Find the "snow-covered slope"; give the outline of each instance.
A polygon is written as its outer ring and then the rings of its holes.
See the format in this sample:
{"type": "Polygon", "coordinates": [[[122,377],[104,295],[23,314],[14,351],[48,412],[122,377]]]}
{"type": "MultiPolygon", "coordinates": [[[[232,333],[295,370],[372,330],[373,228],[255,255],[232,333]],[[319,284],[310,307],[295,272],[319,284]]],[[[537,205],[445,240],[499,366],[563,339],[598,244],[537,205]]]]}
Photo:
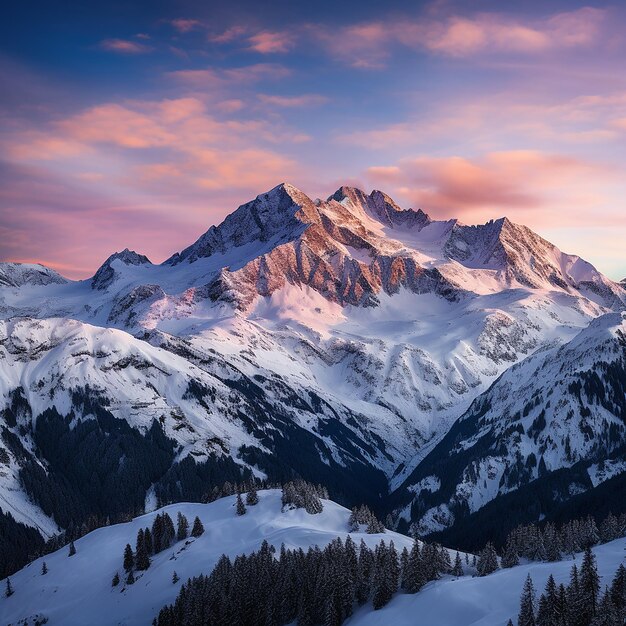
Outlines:
{"type": "MultiPolygon", "coordinates": [[[[38,559],[10,578],[14,592],[10,598],[0,597],[0,620],[1,624],[34,623],[34,619],[47,619],[50,626],[70,626],[123,624],[130,626],[150,623],[164,605],[172,602],[187,578],[211,571],[222,553],[232,557],[258,550],[264,539],[279,550],[282,544],[289,549],[325,546],[337,537],[347,538],[349,510],[325,499],[323,513],[311,515],[301,509],[281,511],[281,494],[278,490],[259,491],[260,503],[248,508],[245,516],[236,516],[235,497],[226,497],[209,504],[176,504],[135,519],[131,522],[97,529],[75,542],[77,553],[69,558],[67,547],[38,559]],[[134,585],[125,585],[122,554],[126,543],[133,545],[139,529],[151,525],[156,514],[166,510],[174,519],[179,510],[191,521],[197,514],[206,529],[201,537],[175,543],[171,548],[152,557],[149,569],[138,573],[134,585]],[[118,587],[111,587],[111,581],[117,571],[122,579],[118,587]],[[176,584],[171,581],[175,571],[180,579],[176,584]],[[46,575],[41,574],[44,560],[48,570],[46,575]]],[[[521,588],[528,573],[532,576],[536,589],[542,590],[549,575],[553,574],[557,583],[567,583],[573,560],[555,563],[534,563],[500,571],[485,577],[445,577],[427,584],[417,595],[398,594],[382,609],[374,612],[370,603],[358,609],[346,624],[352,626],[413,625],[418,615],[420,622],[432,626],[494,626],[517,616],[521,588]]],[[[619,564],[623,562],[626,539],[594,547],[602,587],[610,582],[619,564]]],[[[372,548],[381,541],[393,541],[398,550],[411,547],[412,539],[386,530],[384,534],[349,533],[358,546],[361,539],[372,548]]],[[[580,567],[581,555],[576,555],[576,561],[580,567]]]]}
{"type": "MultiPolygon", "coordinates": [[[[324,546],[337,537],[347,538],[349,511],[329,500],[323,500],[324,509],[321,514],[311,515],[301,509],[281,511],[281,492],[277,490],[259,491],[259,504],[248,507],[245,516],[236,516],[235,497],[226,497],[209,504],[176,504],[135,519],[131,522],[97,529],[75,542],[77,553],[69,558],[67,547],[34,561],[10,578],[15,595],[0,598],[0,624],[11,624],[36,616],[48,618],[49,626],[74,626],[123,624],[127,626],[149,624],[163,606],[174,600],[184,582],[190,577],[210,573],[222,553],[232,557],[258,550],[264,539],[279,551],[282,543],[289,549],[324,546]],[[151,525],[156,514],[166,510],[174,520],[179,510],[192,522],[197,514],[206,529],[202,536],[175,543],[171,548],[152,557],[149,569],[138,573],[134,585],[125,585],[122,555],[126,544],[134,546],[138,530],[151,525]],[[118,587],[111,587],[111,581],[117,571],[123,580],[118,587]],[[181,579],[176,585],[171,582],[174,570],[181,579]],[[43,560],[47,564],[48,574],[41,576],[43,560]]],[[[410,547],[413,540],[389,531],[383,534],[350,533],[357,544],[363,539],[371,548],[382,540],[393,541],[397,548],[410,547]]]]}
{"type": "Polygon", "coordinates": [[[571,341],[562,346],[538,352],[505,372],[488,391],[481,395],[408,479],[404,486],[406,496],[413,504],[413,518],[422,532],[445,529],[465,515],[475,512],[501,494],[512,492],[538,478],[548,482],[553,472],[566,468],[576,468],[569,473],[561,473],[552,488],[557,501],[585,491],[624,471],[626,419],[626,313],[611,313],[595,319],[571,341]]]}
{"type": "MultiPolygon", "coordinates": [[[[11,265],[0,285],[0,318],[6,321],[0,334],[0,410],[6,438],[16,437],[44,471],[53,471],[53,459],[34,455],[37,416],[52,407],[72,425],[92,416],[74,398],[91,394],[113,415],[145,433],[156,418],[176,446],[175,463],[190,455],[201,461],[210,453],[226,456],[260,474],[309,471],[312,481],[325,471],[337,478],[337,493],[352,495],[357,474],[371,470],[363,484],[373,499],[386,490],[385,475],[393,488],[399,486],[472,401],[511,365],[540,349],[565,343],[598,316],[624,307],[626,292],[578,257],[565,254],[527,228],[502,219],[471,227],[454,220],[436,222],[421,211],[402,210],[386,194],[343,187],[325,201],[311,199],[291,185],[282,184],[242,206],[184,250],[159,266],[129,249],[110,256],[90,281],[65,281],[49,270],[45,280],[32,278],[32,267],[11,265]],[[290,454],[288,442],[296,438],[306,454],[290,454]],[[28,408],[11,417],[17,397],[28,408]]],[[[26,497],[19,475],[23,468],[22,451],[2,440],[6,470],[0,471],[0,485],[15,516],[30,524],[40,503],[26,497]]]]}
{"type": "Polygon", "coordinates": [[[52,284],[63,284],[69,281],[53,270],[40,264],[18,263],[14,263],[0,262],[0,287],[20,287],[28,285],[42,286],[52,284]]]}
{"type": "MultiPolygon", "coordinates": [[[[571,569],[574,561],[580,569],[582,554],[577,554],[575,559],[552,563],[532,563],[498,571],[486,577],[466,577],[445,579],[429,583],[418,593],[413,595],[401,594],[394,597],[388,605],[377,611],[368,606],[359,609],[354,616],[345,622],[346,626],[412,626],[417,623],[433,626],[488,626],[505,625],[510,619],[517,624],[521,592],[526,578],[529,573],[539,596],[545,587],[548,577],[552,574],[557,584],[568,584],[571,569]]],[[[610,584],[617,569],[624,561],[625,539],[620,539],[607,544],[596,546],[593,550],[597,560],[601,589],[610,584]]]]}

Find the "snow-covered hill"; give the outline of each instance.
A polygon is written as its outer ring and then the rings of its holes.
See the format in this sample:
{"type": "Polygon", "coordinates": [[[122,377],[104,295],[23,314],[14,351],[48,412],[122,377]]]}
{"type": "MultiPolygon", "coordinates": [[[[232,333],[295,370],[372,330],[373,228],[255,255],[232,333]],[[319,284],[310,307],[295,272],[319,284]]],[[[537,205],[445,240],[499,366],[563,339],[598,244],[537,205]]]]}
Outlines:
{"type": "MultiPolygon", "coordinates": [[[[507,370],[487,391],[479,397],[407,480],[404,486],[405,496],[411,502],[413,520],[422,532],[444,529],[489,503],[499,495],[512,492],[536,480],[549,484],[555,502],[563,502],[570,496],[584,492],[621,473],[626,469],[626,313],[612,313],[595,319],[573,339],[564,345],[539,352],[507,370]]],[[[545,515],[551,511],[545,508],[537,514],[545,515]]]]}
{"type": "MultiPolygon", "coordinates": [[[[10,578],[14,594],[8,598],[0,597],[0,623],[5,624],[33,624],[35,619],[47,619],[50,626],[117,625],[129,626],[150,623],[164,605],[172,602],[187,578],[211,571],[222,553],[232,557],[258,550],[264,539],[278,550],[282,544],[292,549],[326,545],[337,537],[347,538],[349,511],[329,500],[323,500],[323,512],[312,516],[301,509],[281,511],[281,493],[277,490],[259,491],[259,504],[248,507],[244,516],[236,516],[235,497],[226,497],[209,504],[176,504],[137,518],[131,522],[97,529],[75,542],[76,554],[69,558],[67,547],[35,561],[10,578]],[[139,529],[151,525],[155,516],[165,510],[174,518],[179,511],[191,521],[197,514],[204,525],[204,535],[174,543],[172,547],[152,557],[150,568],[137,574],[133,585],[124,584],[123,554],[126,543],[133,545],[139,529]],[[116,571],[123,580],[114,588],[111,583],[116,571]],[[174,571],[181,580],[173,584],[174,571]],[[43,561],[48,572],[42,576],[43,561]]],[[[361,626],[414,624],[417,615],[421,622],[434,626],[501,625],[517,615],[521,588],[529,572],[537,589],[542,590],[549,575],[553,574],[558,583],[567,581],[573,561],[569,559],[558,563],[534,563],[496,572],[486,577],[453,577],[448,575],[428,584],[415,595],[398,594],[382,610],[374,611],[370,603],[358,609],[345,624],[361,626]]],[[[619,564],[623,562],[626,540],[622,539],[594,548],[603,587],[609,583],[619,564]]],[[[382,541],[393,542],[399,551],[413,543],[408,537],[387,531],[383,534],[349,533],[358,546],[362,538],[370,548],[382,541]]],[[[581,555],[576,555],[576,562],[580,565],[581,555]]]]}
{"type": "MultiPolygon", "coordinates": [[[[352,618],[345,622],[346,626],[412,626],[417,623],[433,626],[494,626],[505,625],[510,619],[517,624],[521,592],[527,575],[531,576],[536,590],[540,594],[545,587],[548,577],[552,574],[557,584],[568,584],[571,570],[573,564],[581,565],[582,555],[578,554],[575,558],[553,563],[532,563],[498,571],[485,577],[468,577],[454,578],[450,577],[427,584],[425,588],[415,595],[401,594],[394,597],[388,605],[377,611],[368,606],[359,609],[352,618]]],[[[597,560],[601,589],[610,584],[618,567],[625,562],[626,539],[620,539],[607,544],[596,546],[593,550],[597,560]]]]}
{"type": "MultiPolygon", "coordinates": [[[[97,529],[75,542],[76,554],[69,558],[67,547],[34,561],[10,578],[15,594],[8,598],[0,597],[0,623],[5,625],[38,616],[47,618],[49,626],[121,625],[128,626],[149,624],[163,606],[174,600],[184,582],[190,577],[211,571],[222,553],[232,557],[258,550],[265,539],[279,551],[282,544],[291,549],[324,546],[337,537],[347,538],[349,511],[329,500],[323,500],[323,512],[312,516],[301,509],[281,511],[281,492],[277,490],[259,491],[259,504],[248,507],[246,515],[236,516],[235,497],[226,497],[209,504],[176,504],[135,519],[131,522],[97,529]],[[155,515],[166,510],[174,520],[179,511],[191,521],[198,515],[206,529],[202,536],[175,543],[171,548],[152,557],[149,569],[138,573],[134,585],[124,585],[123,553],[126,543],[134,546],[138,529],[151,526],[155,515]],[[117,571],[122,578],[120,585],[112,588],[111,581],[117,571]],[[181,579],[176,585],[171,582],[174,570],[181,579]],[[49,571],[44,577],[41,573],[44,560],[49,571]]],[[[351,533],[353,540],[358,544],[362,538],[371,548],[382,540],[393,541],[399,549],[412,546],[412,539],[388,531],[383,534],[351,533]]],[[[6,582],[0,580],[3,590],[6,582]]]]}
{"type": "MultiPolygon", "coordinates": [[[[329,484],[335,498],[373,501],[402,484],[473,400],[510,366],[535,352],[566,343],[598,316],[624,308],[626,291],[580,258],[566,254],[525,227],[501,219],[479,226],[433,220],[420,210],[402,210],[386,194],[343,187],[325,201],[312,199],[286,183],[243,205],[184,250],[160,265],[129,249],[110,256],[90,281],[66,281],[50,270],[12,264],[0,265],[0,433],[0,508],[47,535],[64,523],[41,487],[47,475],[82,520],[90,514],[107,516],[110,502],[86,494],[81,464],[66,462],[62,446],[48,447],[38,419],[47,410],[46,427],[82,451],[94,418],[104,447],[85,463],[98,475],[97,458],[124,460],[126,440],[139,434],[146,447],[139,464],[161,445],[162,463],[136,482],[142,497],[160,490],[170,498],[183,498],[189,484],[222,479],[226,468],[215,464],[227,458],[229,473],[241,468],[277,480],[294,473],[329,484]],[[202,478],[189,479],[189,458],[205,468],[202,478]],[[123,420],[132,429],[121,438],[112,418],[123,420]],[[155,423],[171,443],[166,445],[151,429],[155,423]]],[[[133,508],[141,498],[133,493],[133,508]]]]}

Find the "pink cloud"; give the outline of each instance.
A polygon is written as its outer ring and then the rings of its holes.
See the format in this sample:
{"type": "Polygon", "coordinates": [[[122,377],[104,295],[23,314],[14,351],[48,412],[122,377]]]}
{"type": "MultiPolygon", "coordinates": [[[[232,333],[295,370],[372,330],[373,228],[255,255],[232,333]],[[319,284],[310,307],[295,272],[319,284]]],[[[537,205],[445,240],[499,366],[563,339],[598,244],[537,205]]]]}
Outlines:
{"type": "Polygon", "coordinates": [[[247,33],[248,30],[247,27],[240,25],[235,25],[218,34],[209,35],[208,39],[212,42],[220,44],[223,43],[229,43],[238,39],[247,33]]]}
{"type": "Polygon", "coordinates": [[[288,52],[293,46],[295,42],[292,34],[287,32],[273,31],[262,31],[248,38],[249,45],[249,49],[253,50],[262,54],[279,53],[288,52]]]}
{"type": "Polygon", "coordinates": [[[194,30],[202,27],[202,23],[198,20],[194,19],[177,18],[170,22],[175,29],[179,32],[184,34],[190,32],[194,30]]]}
{"type": "Polygon", "coordinates": [[[279,107],[294,108],[320,105],[328,102],[328,98],[319,94],[306,94],[298,96],[283,96],[263,94],[259,94],[258,98],[261,102],[279,107]]]}
{"type": "Polygon", "coordinates": [[[119,39],[107,39],[100,42],[100,46],[103,50],[124,54],[144,54],[152,51],[152,47],[134,41],[119,39]]]}
{"type": "Polygon", "coordinates": [[[169,73],[168,76],[184,84],[197,88],[224,88],[265,80],[277,80],[290,75],[291,71],[283,65],[270,63],[260,63],[251,65],[225,69],[212,68],[174,71],[169,73]]]}
{"type": "Polygon", "coordinates": [[[415,19],[398,19],[359,23],[331,29],[318,25],[309,25],[306,30],[331,55],[354,67],[373,68],[384,67],[394,47],[399,44],[410,48],[453,57],[466,57],[480,54],[499,53],[534,54],[555,50],[587,46],[599,41],[607,13],[604,9],[587,7],[562,13],[542,19],[515,18],[498,13],[485,13],[469,16],[451,15],[443,18],[441,14],[415,19]]]}
{"type": "Polygon", "coordinates": [[[601,195],[596,192],[598,181],[602,181],[609,188],[615,188],[620,174],[609,166],[568,156],[529,150],[515,150],[489,153],[479,158],[466,158],[457,156],[440,158],[422,157],[404,160],[389,166],[370,167],[366,174],[374,184],[390,188],[415,205],[442,217],[459,217],[471,222],[483,221],[496,216],[506,215],[522,222],[528,221],[530,214],[535,224],[547,225],[562,222],[562,211],[567,207],[570,224],[574,221],[574,215],[585,216],[601,202],[601,195]]]}

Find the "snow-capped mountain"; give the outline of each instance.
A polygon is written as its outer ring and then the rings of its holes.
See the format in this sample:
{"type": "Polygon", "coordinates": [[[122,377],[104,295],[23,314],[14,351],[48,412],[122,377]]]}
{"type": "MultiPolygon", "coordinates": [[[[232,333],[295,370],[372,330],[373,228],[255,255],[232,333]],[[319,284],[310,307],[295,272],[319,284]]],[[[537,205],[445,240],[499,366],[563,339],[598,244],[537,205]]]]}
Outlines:
{"type": "Polygon", "coordinates": [[[29,285],[40,286],[52,284],[63,284],[69,281],[53,270],[40,264],[20,263],[0,263],[0,287],[20,287],[29,285]]]}
{"type": "Polygon", "coordinates": [[[333,496],[343,501],[376,501],[389,490],[400,486],[476,397],[513,364],[536,352],[567,343],[594,318],[624,308],[626,290],[578,257],[565,254],[527,228],[502,219],[479,226],[433,220],[420,210],[403,210],[386,194],[343,187],[325,201],[313,200],[292,186],[285,183],[243,205],[187,248],[159,265],[128,249],[110,256],[91,280],[69,281],[40,266],[0,265],[0,390],[2,406],[0,450],[2,510],[47,535],[75,520],[139,510],[150,494],[169,500],[200,497],[210,484],[248,472],[278,480],[296,474],[328,485],[333,496]],[[100,489],[85,484],[86,468],[101,479],[100,489]],[[105,468],[120,467],[116,488],[105,468]],[[132,494],[118,487],[130,481],[135,487],[132,494]]]}
{"type": "MultiPolygon", "coordinates": [[[[518,492],[534,481],[528,510],[531,516],[545,517],[572,496],[582,494],[626,471],[626,313],[610,313],[595,319],[573,339],[562,346],[540,351],[508,369],[489,389],[475,400],[470,408],[455,424],[406,481],[403,496],[411,505],[411,515],[405,507],[404,514],[411,518],[421,532],[446,529],[483,508],[500,495],[518,492]],[[542,497],[541,491],[548,491],[551,498],[542,497]]],[[[498,515],[493,515],[495,524],[506,525],[498,515]]],[[[520,521],[509,509],[509,516],[515,524],[520,521]]]]}

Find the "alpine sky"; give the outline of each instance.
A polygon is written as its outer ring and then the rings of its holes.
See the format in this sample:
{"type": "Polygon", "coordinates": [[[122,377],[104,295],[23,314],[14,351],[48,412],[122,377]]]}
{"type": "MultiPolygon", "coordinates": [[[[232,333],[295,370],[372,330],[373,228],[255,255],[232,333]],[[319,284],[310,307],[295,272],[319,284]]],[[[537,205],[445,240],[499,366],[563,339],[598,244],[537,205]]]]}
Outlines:
{"type": "Polygon", "coordinates": [[[618,3],[543,1],[436,0],[429,2],[231,2],[115,1],[103,2],[14,2],[4,6],[0,27],[0,260],[41,262],[74,279],[89,276],[112,251],[129,246],[158,263],[222,219],[238,205],[285,180],[311,195],[324,197],[343,184],[382,189],[408,207],[421,208],[435,218],[458,217],[468,224],[506,216],[536,230],[564,250],[582,255],[615,280],[626,277],[626,70],[626,9],[618,3]]]}

